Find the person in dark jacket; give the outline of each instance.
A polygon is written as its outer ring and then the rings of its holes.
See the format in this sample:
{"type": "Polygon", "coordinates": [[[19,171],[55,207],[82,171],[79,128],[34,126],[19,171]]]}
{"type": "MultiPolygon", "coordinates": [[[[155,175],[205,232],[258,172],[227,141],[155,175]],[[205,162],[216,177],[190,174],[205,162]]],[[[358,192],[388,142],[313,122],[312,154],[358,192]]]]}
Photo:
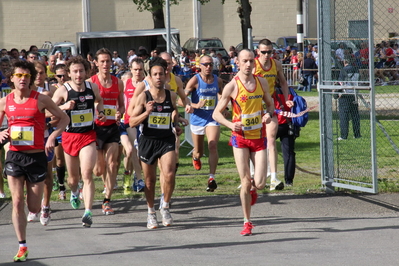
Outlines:
{"type": "Polygon", "coordinates": [[[313,59],[311,51],[306,54],[306,57],[302,64],[301,68],[302,70],[302,74],[307,83],[308,84],[304,85],[303,91],[307,91],[310,92],[311,90],[312,81],[313,77],[317,72],[318,67],[317,66],[314,59],[313,59]]]}

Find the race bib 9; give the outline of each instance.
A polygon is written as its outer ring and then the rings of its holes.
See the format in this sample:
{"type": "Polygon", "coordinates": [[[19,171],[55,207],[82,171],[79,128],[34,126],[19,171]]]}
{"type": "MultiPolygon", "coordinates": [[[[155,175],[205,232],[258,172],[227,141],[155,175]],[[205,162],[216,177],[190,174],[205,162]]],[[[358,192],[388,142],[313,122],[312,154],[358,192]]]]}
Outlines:
{"type": "Polygon", "coordinates": [[[71,111],[71,113],[72,127],[80,127],[91,126],[93,123],[93,114],[91,109],[87,109],[83,110],[75,110],[71,111]]]}

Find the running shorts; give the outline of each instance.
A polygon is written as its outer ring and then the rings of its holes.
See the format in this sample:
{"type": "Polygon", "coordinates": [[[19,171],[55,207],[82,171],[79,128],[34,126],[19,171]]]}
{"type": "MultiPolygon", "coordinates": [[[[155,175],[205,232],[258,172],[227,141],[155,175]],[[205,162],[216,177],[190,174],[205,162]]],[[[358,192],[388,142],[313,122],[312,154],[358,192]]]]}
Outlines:
{"type": "Polygon", "coordinates": [[[95,131],[96,131],[97,139],[97,147],[98,151],[103,149],[105,144],[108,143],[112,143],[117,142],[115,143],[120,143],[120,133],[118,125],[114,123],[114,124],[106,126],[96,126],[95,131]]]}
{"type": "Polygon", "coordinates": [[[4,164],[4,172],[6,175],[15,177],[24,176],[31,183],[36,183],[44,181],[46,177],[47,171],[47,158],[45,152],[27,153],[9,150],[6,157],[4,164]]]}
{"type": "Polygon", "coordinates": [[[147,138],[142,135],[138,144],[139,156],[140,160],[145,163],[151,165],[155,163],[160,157],[167,153],[171,151],[175,151],[175,143],[176,139],[175,135],[166,138],[160,139],[155,139],[147,138]]]}
{"type": "Polygon", "coordinates": [[[62,145],[65,153],[75,157],[79,155],[80,150],[84,147],[96,141],[96,132],[93,130],[83,133],[77,133],[63,132],[62,135],[62,145]]]}
{"type": "Polygon", "coordinates": [[[236,135],[232,135],[229,142],[229,145],[236,148],[246,148],[250,150],[250,152],[255,152],[263,150],[267,148],[267,140],[266,138],[254,139],[246,139],[236,135]]]}

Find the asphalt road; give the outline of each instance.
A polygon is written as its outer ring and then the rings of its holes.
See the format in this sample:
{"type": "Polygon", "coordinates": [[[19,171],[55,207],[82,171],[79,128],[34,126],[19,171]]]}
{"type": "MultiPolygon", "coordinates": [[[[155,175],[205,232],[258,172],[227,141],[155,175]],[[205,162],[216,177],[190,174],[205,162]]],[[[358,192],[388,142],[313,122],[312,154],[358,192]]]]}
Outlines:
{"type": "MultiPolygon", "coordinates": [[[[30,254],[27,265],[214,265],[377,265],[399,265],[399,248],[399,194],[361,195],[335,194],[336,195],[316,194],[303,196],[293,195],[261,195],[252,211],[252,220],[255,225],[252,236],[244,237],[240,236],[242,225],[242,213],[238,196],[214,196],[190,198],[174,198],[171,212],[175,222],[173,226],[150,230],[146,229],[146,206],[144,200],[116,201],[112,205],[116,213],[112,216],[102,216],[100,202],[95,203],[93,222],[92,228],[82,228],[81,223],[82,210],[72,210],[69,203],[52,202],[52,222],[46,228],[38,222],[28,224],[28,242],[30,254]]],[[[11,206],[9,202],[0,201],[0,265],[9,265],[19,246],[11,222],[11,206]]],[[[157,212],[159,222],[162,216],[157,212]]]]}

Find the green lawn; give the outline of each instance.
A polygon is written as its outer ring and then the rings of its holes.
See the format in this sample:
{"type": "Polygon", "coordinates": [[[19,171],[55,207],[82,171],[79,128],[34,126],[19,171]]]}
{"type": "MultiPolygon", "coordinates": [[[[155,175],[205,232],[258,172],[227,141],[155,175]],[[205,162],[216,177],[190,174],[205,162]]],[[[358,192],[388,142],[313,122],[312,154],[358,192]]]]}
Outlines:
{"type": "MultiPolygon", "coordinates": [[[[180,166],[176,178],[176,187],[174,192],[174,196],[195,196],[218,195],[238,195],[239,191],[238,187],[240,183],[232,153],[232,148],[227,144],[231,133],[228,129],[222,126],[221,135],[219,146],[219,154],[220,158],[216,176],[218,187],[213,193],[206,192],[208,172],[207,161],[207,157],[202,158],[203,166],[200,171],[195,171],[192,165],[191,157],[186,155],[193,149],[185,144],[180,150],[180,166]]],[[[276,191],[270,192],[268,187],[258,193],[292,193],[296,194],[315,193],[323,192],[321,185],[319,123],[319,116],[318,112],[310,112],[309,121],[306,127],[302,128],[300,137],[296,139],[296,173],[293,187],[286,188],[281,191],[276,191]]],[[[397,191],[397,184],[392,181],[383,179],[380,183],[380,192],[397,191]]],[[[101,178],[95,177],[96,190],[95,199],[99,200],[103,198],[102,192],[103,186],[101,178]]],[[[283,161],[279,141],[277,144],[279,151],[278,174],[278,178],[283,180],[283,161]]],[[[123,195],[123,189],[117,189],[113,195],[113,199],[122,199],[127,197],[123,195]]],[[[123,166],[120,167],[118,178],[118,185],[122,186],[122,180],[123,166]]],[[[144,193],[133,193],[132,198],[138,198],[144,197],[144,193]]],[[[57,200],[57,193],[53,193],[52,200],[57,200]]],[[[155,196],[160,196],[159,185],[155,196]]],[[[7,196],[11,196],[7,187],[5,184],[7,196]]],[[[184,141],[184,133],[180,138],[184,141]]],[[[205,155],[209,154],[205,147],[205,155]]],[[[388,158],[391,155],[384,155],[388,158]]],[[[311,92],[315,96],[318,94],[311,92]]],[[[69,198],[69,188],[68,193],[69,198]]]]}

